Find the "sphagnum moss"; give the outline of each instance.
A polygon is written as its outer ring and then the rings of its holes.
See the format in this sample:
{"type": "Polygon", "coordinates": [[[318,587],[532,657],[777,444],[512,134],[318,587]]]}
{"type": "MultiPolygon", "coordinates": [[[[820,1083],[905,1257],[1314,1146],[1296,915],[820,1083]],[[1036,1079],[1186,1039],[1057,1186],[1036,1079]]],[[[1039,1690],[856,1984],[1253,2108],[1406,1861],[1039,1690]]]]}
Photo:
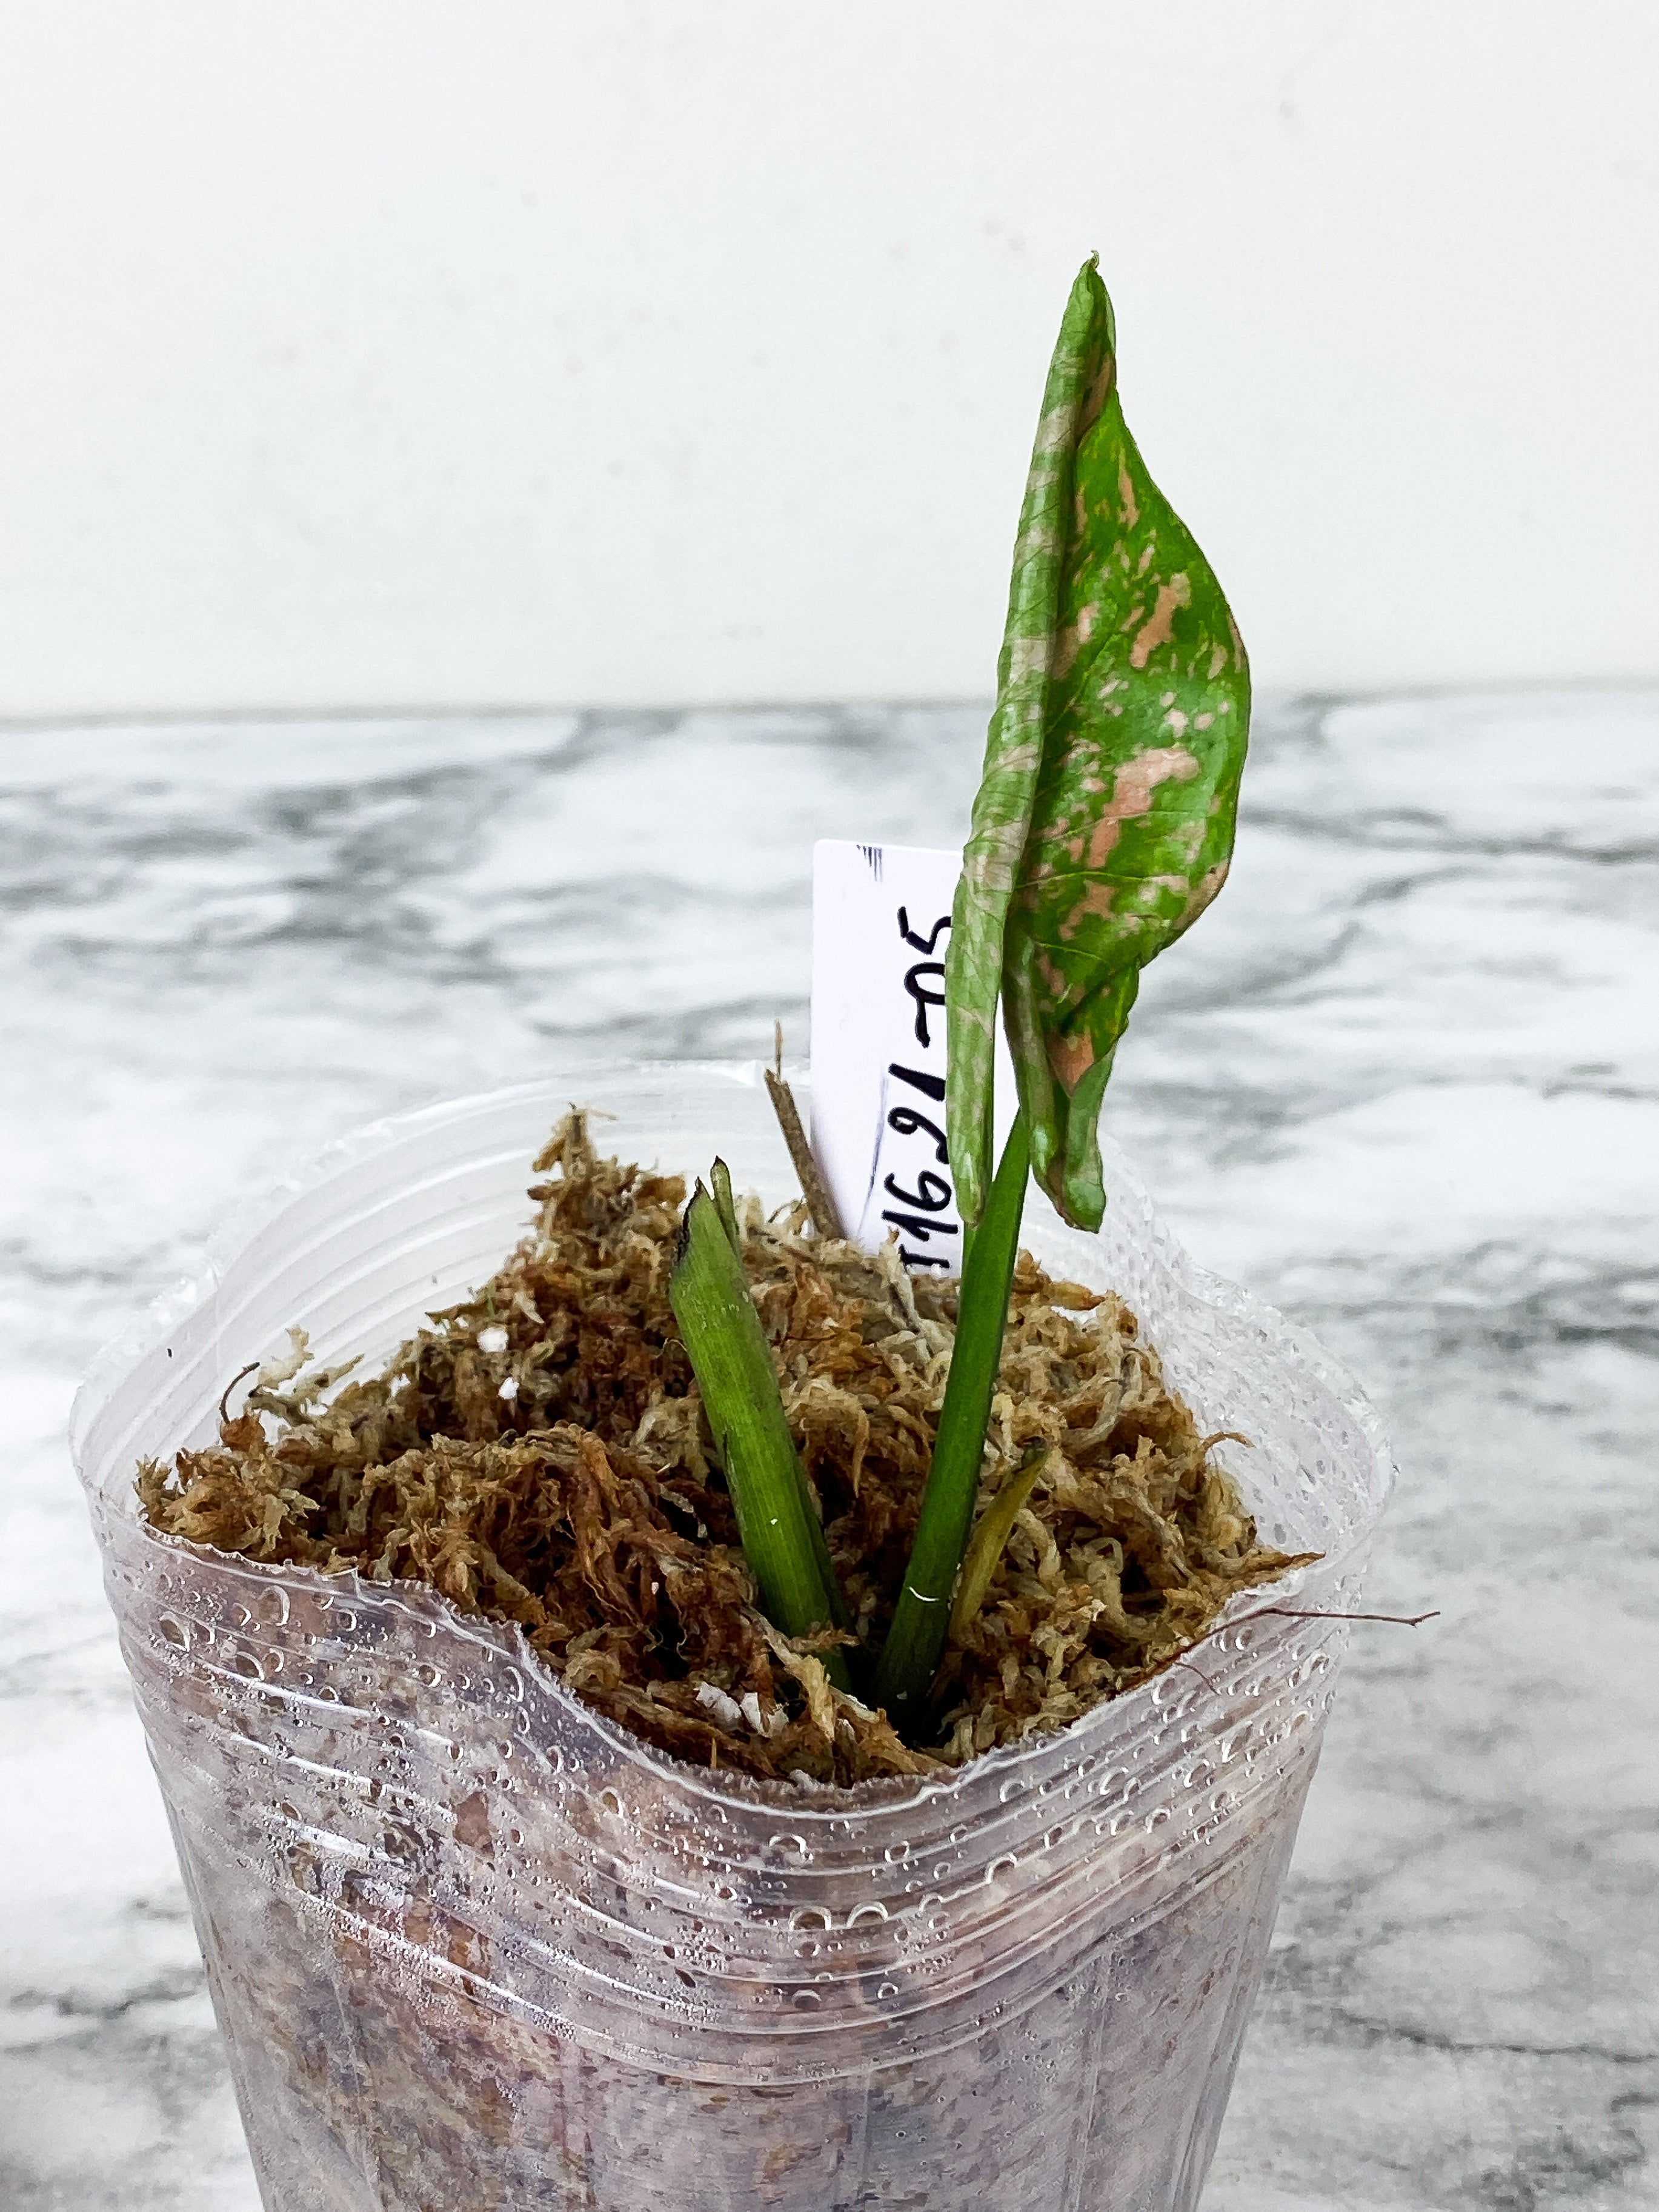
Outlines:
{"type": "MultiPolygon", "coordinates": [[[[1024,1253],[1016,1270],[977,1512],[1045,1446],[1042,1473],[1013,1523],[977,1611],[946,1648],[933,1725],[915,1746],[823,1672],[830,1638],[787,1639],[763,1617],[666,1293],[684,1194],[681,1182],[596,1156],[583,1115],[570,1115],[538,1160],[535,1226],[475,1297],[429,1320],[375,1377],[356,1381],[289,1359],[266,1369],[216,1444],[140,1470],[142,1501],[159,1530],[253,1559],[431,1584],[465,1611],[511,1619],[584,1700],[669,1752],[700,1763],[836,1784],[951,1764],[1070,1720],[1178,1657],[1234,1593],[1303,1562],[1259,1545],[1249,1512],[1120,1300],[1051,1279],[1024,1253]]],[[[953,1346],[956,1287],[843,1243],[804,1237],[801,1209],[769,1222],[752,1197],[738,1203],[745,1266],[776,1366],[784,1405],[860,1645],[878,1650],[910,1549],[953,1346]]]]}

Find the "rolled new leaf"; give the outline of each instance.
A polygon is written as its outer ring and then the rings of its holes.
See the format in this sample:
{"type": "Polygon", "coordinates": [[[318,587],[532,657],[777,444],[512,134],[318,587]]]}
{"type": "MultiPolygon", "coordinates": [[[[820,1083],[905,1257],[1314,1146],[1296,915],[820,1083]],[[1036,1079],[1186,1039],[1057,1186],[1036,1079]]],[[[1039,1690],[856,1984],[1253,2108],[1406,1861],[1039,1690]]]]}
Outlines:
{"type": "Polygon", "coordinates": [[[1036,1176],[1066,1219],[1094,1229],[1104,1211],[1097,1126],[1105,1085],[1146,963],[1188,927],[1219,890],[1231,860],[1251,696],[1246,653],[1218,581],[1196,543],[1153,483],[1125,423],[1117,389],[1111,303],[1091,258],[1073,284],[1051,365],[1018,534],[999,686],[946,958],[950,1149],[963,1221],[977,1221],[990,1182],[993,1021],[1000,991],[1036,1176]]]}
{"type": "MultiPolygon", "coordinates": [[[[686,1209],[670,1281],[670,1301],[693,1369],[735,1510],[744,1553],[757,1583],[762,1608],[775,1626],[791,1638],[848,1625],[848,1616],[785,1414],[771,1353],[740,1257],[719,1207],[700,1182],[686,1209]]],[[[851,1687],[841,1652],[832,1649],[821,1655],[830,1680],[840,1688],[851,1687]]]]}
{"type": "Polygon", "coordinates": [[[1008,1476],[975,1526],[963,1556],[950,1617],[949,1637],[960,1640],[980,1613],[1015,1522],[1046,1468],[1052,1447],[1040,1444],[1028,1452],[1020,1467],[1008,1476]]]}

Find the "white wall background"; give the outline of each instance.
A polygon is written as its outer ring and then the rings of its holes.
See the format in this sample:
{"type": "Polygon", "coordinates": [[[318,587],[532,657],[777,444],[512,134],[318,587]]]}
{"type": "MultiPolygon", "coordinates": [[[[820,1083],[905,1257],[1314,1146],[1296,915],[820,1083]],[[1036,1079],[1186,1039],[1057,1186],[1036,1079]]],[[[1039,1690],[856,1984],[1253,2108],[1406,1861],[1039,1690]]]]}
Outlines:
{"type": "Polygon", "coordinates": [[[1335,687],[1659,673],[1659,8],[1628,0],[0,0],[0,715],[281,707],[974,696],[989,690],[1024,462],[1055,320],[1077,263],[1097,246],[1118,307],[1126,404],[1145,450],[1224,576],[1265,684],[1335,687]]]}

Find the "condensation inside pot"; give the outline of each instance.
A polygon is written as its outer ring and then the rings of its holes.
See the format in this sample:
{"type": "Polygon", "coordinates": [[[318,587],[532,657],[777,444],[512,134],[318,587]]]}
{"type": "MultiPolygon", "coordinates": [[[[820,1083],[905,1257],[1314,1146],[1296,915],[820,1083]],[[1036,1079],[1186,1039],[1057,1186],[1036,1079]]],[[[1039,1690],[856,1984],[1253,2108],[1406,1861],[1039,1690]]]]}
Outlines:
{"type": "MultiPolygon", "coordinates": [[[[132,1462],[204,1438],[227,1376],[300,1322],[322,1357],[390,1348],[414,1317],[488,1276],[526,1216],[524,1164],[569,1093],[545,1085],[410,1118],[339,1150],[222,1265],[209,1291],[135,1359],[131,1347],[82,1397],[76,1432],[126,1655],[177,1841],[266,2205],[280,2212],[456,2212],[536,2206],[610,2212],[885,2206],[1182,2212],[1195,2204],[1214,2142],[1342,1650],[1342,1624],[1264,1613],[1245,1596],[1194,1668],[1177,1667],[1070,1728],[939,1777],[831,1791],[698,1773],[601,1721],[548,1674],[511,1627],[459,1618],[433,1592],[247,1565],[155,1537],[131,1504],[132,1462]]],[[[1313,1613],[1352,1606],[1388,1471],[1373,1420],[1340,1370],[1264,1309],[1193,1269],[1120,1161],[1103,1237],[1083,1238],[1036,1213],[1030,1240],[1045,1264],[1126,1296],[1201,1419],[1254,1438],[1234,1468],[1267,1541],[1328,1555],[1275,1590],[1278,1603],[1313,1613]]],[[[679,1070],[587,1075],[587,1097],[617,1113],[617,1149],[678,1170],[719,1150],[770,1200],[790,1194],[789,1169],[756,1076],[679,1070]]]]}

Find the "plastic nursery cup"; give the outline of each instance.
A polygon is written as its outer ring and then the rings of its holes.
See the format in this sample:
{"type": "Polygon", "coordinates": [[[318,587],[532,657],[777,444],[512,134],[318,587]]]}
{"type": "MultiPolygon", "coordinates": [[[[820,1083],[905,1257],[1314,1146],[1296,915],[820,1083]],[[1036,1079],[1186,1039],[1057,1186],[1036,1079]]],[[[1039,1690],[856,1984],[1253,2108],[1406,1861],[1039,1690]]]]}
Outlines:
{"type": "MultiPolygon", "coordinates": [[[[174,1832],[265,2203],[274,2212],[692,2212],[904,2206],[915,2212],[1183,2212],[1195,2203],[1213,2147],[1346,1636],[1341,1623],[1264,1615],[1261,1604],[1351,1608],[1389,1479],[1388,1455],[1364,1401],[1315,1344],[1184,1258],[1121,1157],[1108,1154],[1108,1223],[1098,1238],[1066,1231],[1033,1194],[1027,1240],[1050,1267],[1124,1294],[1203,1424],[1254,1439],[1232,1462],[1267,1541],[1328,1556],[1265,1595],[1243,1593],[1200,1655],[1054,1734],[936,1778],[834,1791],[699,1771],[641,1743],[585,1708],[506,1626],[463,1619],[430,1591],[237,1561],[151,1534],[135,1508],[134,1462],[210,1440],[225,1383],[301,1323],[321,1358],[380,1353],[492,1272],[529,1217],[528,1163],[573,1088],[547,1082],[377,1124],[290,1184],[149,1340],[116,1348],[77,1401],[74,1436],[137,1696],[174,1832]]],[[[583,1071],[574,1095],[618,1118],[598,1131],[623,1156],[695,1173],[718,1151],[772,1204],[794,1189],[757,1069],[680,1066],[583,1071]]]]}

